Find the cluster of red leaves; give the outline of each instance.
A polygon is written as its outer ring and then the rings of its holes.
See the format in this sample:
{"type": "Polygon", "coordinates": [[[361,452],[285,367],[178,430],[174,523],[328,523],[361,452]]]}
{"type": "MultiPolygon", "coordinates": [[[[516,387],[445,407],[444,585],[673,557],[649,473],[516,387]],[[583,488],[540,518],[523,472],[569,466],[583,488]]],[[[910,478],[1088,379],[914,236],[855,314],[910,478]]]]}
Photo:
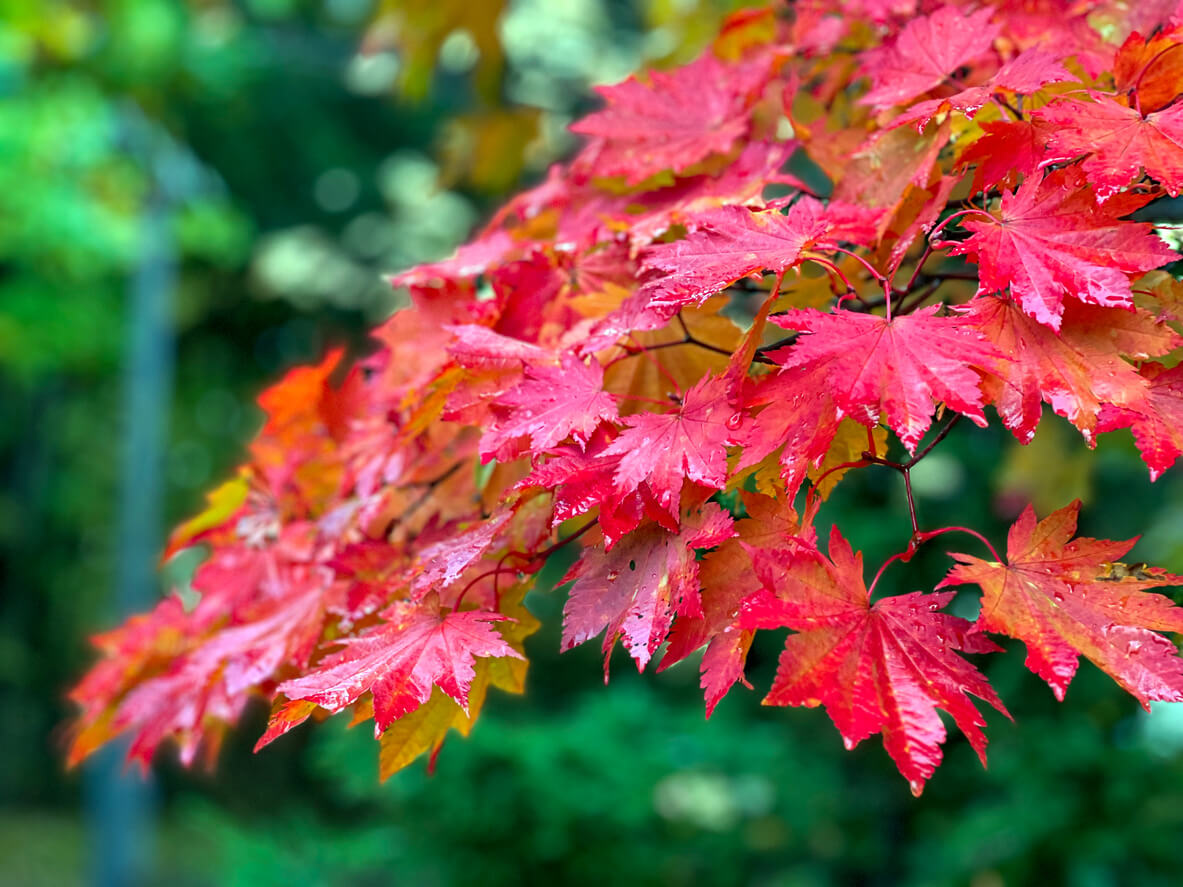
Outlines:
{"type": "MultiPolygon", "coordinates": [[[[473,724],[489,685],[520,693],[525,673],[522,640],[537,627],[522,600],[546,558],[561,545],[578,546],[562,625],[565,649],[602,635],[606,664],[617,639],[641,669],[664,647],[662,669],[699,651],[708,712],[740,681],[755,631],[791,629],[767,704],[825,706],[849,747],[876,732],[917,794],[941,760],[942,708],[984,756],[983,720],[971,696],[1006,711],[983,675],[961,655],[996,651],[990,632],[1023,641],[1029,666],[1062,697],[1082,654],[1140,700],[1183,700],[1183,661],[1162,631],[1183,632],[1183,611],[1147,589],[1180,581],[1162,571],[1119,564],[1130,543],[1074,539],[1075,504],[1038,522],[1029,508],[1012,528],[1005,560],[959,555],[944,584],[981,587],[981,615],[973,622],[942,612],[956,591],[872,598],[859,558],[835,528],[823,554],[813,527],[819,502],[846,470],[878,463],[906,473],[947,431],[905,463],[888,460],[888,429],[914,455],[938,415],[987,425],[987,405],[1023,443],[1031,439],[1046,404],[1085,435],[1131,427],[1154,480],[1183,453],[1183,370],[1174,365],[1183,292],[1163,268],[1179,258],[1135,212],[1183,188],[1183,16],[1160,3],[1000,2],[805,2],[737,14],[698,62],[601,89],[605,107],[572,127],[589,138],[579,155],[508,205],[455,257],[396,276],[413,303],[377,329],[378,351],[346,369],[335,352],[317,366],[295,370],[260,398],[268,417],[239,476],[211,494],[209,509],[174,532],[168,551],[203,542],[211,553],[194,578],[195,606],[174,597],[95,641],[105,656],[71,694],[83,709],[73,735],[72,762],[124,730],[134,734],[131,755],[147,764],[163,740],[174,739],[185,762],[213,753],[252,695],[271,700],[274,714],[261,746],[310,717],[350,709],[354,722],[373,718],[384,776],[473,724]]],[[[912,502],[909,549],[953,528],[922,531],[912,502]]]]}

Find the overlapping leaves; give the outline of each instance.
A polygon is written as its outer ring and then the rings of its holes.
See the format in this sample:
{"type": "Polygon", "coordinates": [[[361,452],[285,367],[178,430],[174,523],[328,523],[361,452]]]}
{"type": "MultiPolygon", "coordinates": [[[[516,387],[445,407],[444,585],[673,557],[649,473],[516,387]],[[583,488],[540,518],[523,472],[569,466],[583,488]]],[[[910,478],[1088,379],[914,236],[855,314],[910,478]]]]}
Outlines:
{"type": "MultiPolygon", "coordinates": [[[[940,763],[944,709],[985,760],[984,718],[970,697],[1006,710],[969,655],[996,651],[989,632],[1022,640],[1031,666],[1062,697],[1083,655],[1140,700],[1183,699],[1183,667],[1166,633],[1183,630],[1178,608],[1147,590],[1179,581],[1161,570],[1121,564],[1129,544],[1072,538],[1077,505],[1038,521],[1028,509],[1012,529],[1005,561],[961,554],[944,584],[981,588],[982,611],[973,623],[945,613],[951,590],[874,599],[852,547],[835,527],[824,555],[814,529],[821,500],[846,473],[875,463],[908,474],[936,417],[953,413],[985,426],[994,416],[1027,443],[1049,407],[1087,437],[1129,427],[1154,480],[1183,454],[1183,376],[1173,360],[1180,303],[1169,269],[1178,257],[1152,225],[1159,199],[1181,189],[1180,21],[1164,20],[1148,36],[1131,32],[1113,4],[1079,4],[1051,16],[1013,15],[1012,4],[943,3],[908,21],[883,4],[864,5],[876,28],[800,5],[761,17],[774,28],[745,29],[741,15],[695,63],[600,90],[606,106],[571,127],[590,139],[576,158],[512,201],[454,257],[397,275],[412,304],[376,330],[377,351],[348,367],[339,352],[289,375],[259,398],[268,418],[236,478],[211,494],[208,508],[174,532],[168,550],[205,543],[211,554],[194,579],[195,607],[174,598],[95,641],[104,657],[71,694],[81,707],[70,758],[77,762],[118,732],[133,732],[132,755],[146,764],[162,742],[175,741],[185,761],[215,754],[220,737],[255,697],[273,706],[262,746],[311,717],[349,710],[355,722],[374,719],[384,777],[473,726],[488,687],[522,692],[527,638],[538,626],[522,601],[549,555],[568,544],[577,550],[563,613],[564,648],[602,636],[606,664],[618,640],[638,667],[676,664],[699,650],[708,715],[745,675],[746,656],[758,631],[790,630],[768,704],[823,706],[850,746],[876,733],[916,792],[940,763]],[[892,462],[888,430],[913,459],[892,462]]],[[[924,532],[909,500],[913,532],[900,559],[945,530],[924,532]]]]}

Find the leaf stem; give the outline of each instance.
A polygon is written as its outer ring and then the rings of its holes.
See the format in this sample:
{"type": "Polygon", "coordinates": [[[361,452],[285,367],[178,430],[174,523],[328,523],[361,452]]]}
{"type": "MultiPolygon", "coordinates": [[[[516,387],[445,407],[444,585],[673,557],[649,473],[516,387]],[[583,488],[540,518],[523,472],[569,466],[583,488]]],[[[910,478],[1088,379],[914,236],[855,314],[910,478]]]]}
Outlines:
{"type": "Polygon", "coordinates": [[[817,491],[826,477],[836,472],[851,469],[864,467],[869,464],[869,460],[863,459],[845,462],[830,468],[812,482],[806,494],[806,511],[810,509],[816,500],[817,491]]]}
{"type": "Polygon", "coordinates": [[[382,537],[388,540],[390,535],[400,524],[404,522],[428,500],[439,486],[459,470],[462,465],[467,464],[463,461],[458,461],[435,478],[425,483],[425,487],[418,497],[412,502],[397,516],[391,519],[383,530],[382,537]]]}
{"type": "Polygon", "coordinates": [[[834,263],[825,257],[809,255],[805,258],[820,265],[827,270],[841,282],[845,289],[845,293],[857,297],[858,291],[840,268],[834,263]]]}
{"type": "Polygon", "coordinates": [[[910,520],[912,528],[912,538],[915,539],[920,533],[918,523],[916,507],[913,492],[910,474],[910,468],[904,468],[901,473],[903,477],[904,481],[910,520]]]}
{"type": "Polygon", "coordinates": [[[1022,111],[1013,106],[1005,97],[996,93],[991,96],[992,101],[997,105],[1005,109],[1015,116],[1017,121],[1021,121],[1024,119],[1022,111]]]}
{"type": "Polygon", "coordinates": [[[478,582],[490,576],[494,577],[494,593],[499,601],[500,596],[497,587],[497,576],[508,573],[532,573],[541,568],[541,563],[555,552],[582,536],[598,524],[598,518],[590,521],[577,531],[540,551],[533,553],[511,550],[505,552],[497,562],[497,566],[474,577],[462,590],[453,609],[458,610],[467,592],[478,582]],[[504,562],[511,557],[524,561],[520,566],[505,569],[504,562]]]}
{"type": "Polygon", "coordinates": [[[905,561],[909,560],[915,551],[914,546],[910,544],[908,550],[893,555],[883,562],[873,579],[867,590],[868,598],[872,595],[877,584],[887,567],[893,562],[898,560],[905,561]]]}
{"type": "Polygon", "coordinates": [[[1002,559],[989,541],[981,534],[974,530],[959,526],[951,526],[923,532],[914,531],[907,548],[903,551],[889,557],[880,567],[868,588],[868,597],[872,594],[879,580],[888,566],[896,560],[906,562],[913,557],[920,546],[935,537],[952,532],[961,532],[966,533],[976,538],[983,543],[993,556],[996,562],[1003,563],[1002,559]]]}
{"type": "Polygon", "coordinates": [[[570,535],[558,541],[547,548],[537,553],[533,557],[535,560],[548,558],[552,554],[580,537],[598,525],[598,518],[590,521],[578,530],[570,535]]]}
{"type": "Polygon", "coordinates": [[[918,453],[909,460],[904,466],[909,469],[931,452],[933,448],[945,438],[954,426],[961,420],[961,413],[954,413],[951,419],[941,428],[933,439],[918,453]]]}
{"type": "Polygon", "coordinates": [[[962,532],[970,535],[978,539],[989,551],[997,563],[1003,563],[1003,560],[988,539],[978,532],[969,528],[958,526],[950,526],[920,533],[916,539],[916,544],[920,544],[940,535],[952,532],[962,532]]]}
{"type": "Polygon", "coordinates": [[[983,209],[975,207],[971,207],[954,212],[938,223],[933,230],[929,232],[928,239],[931,244],[939,232],[943,230],[948,224],[961,217],[968,215],[984,215],[991,219],[995,218],[990,213],[983,209]]]}
{"type": "Polygon", "coordinates": [[[505,568],[500,565],[492,569],[479,574],[470,581],[462,590],[457,599],[455,604],[452,608],[453,612],[458,612],[467,594],[478,582],[491,576],[497,576],[501,574],[508,573],[518,574],[523,571],[517,568],[505,568]]]}
{"type": "Polygon", "coordinates": [[[830,247],[834,251],[849,256],[862,264],[872,278],[881,283],[886,282],[886,277],[873,266],[864,258],[853,251],[840,247],[830,247]]]}

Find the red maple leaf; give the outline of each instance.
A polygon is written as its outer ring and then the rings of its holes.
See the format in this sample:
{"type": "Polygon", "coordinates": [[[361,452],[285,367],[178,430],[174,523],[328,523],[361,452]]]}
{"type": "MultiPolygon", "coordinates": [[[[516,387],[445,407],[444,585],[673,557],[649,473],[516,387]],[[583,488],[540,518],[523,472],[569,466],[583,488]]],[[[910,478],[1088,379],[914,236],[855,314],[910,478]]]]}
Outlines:
{"type": "Polygon", "coordinates": [[[827,234],[830,226],[824,205],[808,197],[798,200],[785,215],[775,211],[753,212],[741,206],[726,206],[699,214],[688,221],[696,229],[684,239],[651,247],[641,255],[641,268],[661,275],[652,277],[642,286],[639,295],[647,300],[648,307],[668,316],[687,304],[699,304],[741,278],[765,270],[780,273],[800,262],[803,250],[816,246],[827,234]]]}
{"type": "Polygon", "coordinates": [[[1001,30],[1000,25],[989,22],[995,10],[987,7],[969,14],[954,6],[945,6],[930,15],[914,19],[908,23],[890,45],[865,52],[862,57],[863,73],[872,78],[872,89],[860,99],[861,103],[883,108],[908,102],[940,84],[960,67],[986,54],[1001,30]]]}
{"type": "Polygon", "coordinates": [[[1180,342],[1171,329],[1147,313],[1085,305],[1073,300],[1066,304],[1060,334],[1025,315],[1009,297],[986,297],[973,300],[964,314],[1008,360],[1000,363],[982,383],[987,399],[994,403],[1004,424],[1024,442],[1030,442],[1040,419],[1042,401],[1050,404],[1055,412],[1072,422],[1091,443],[1103,405],[1141,402],[1145,385],[1135,369],[1121,355],[1142,359],[1166,353],[1180,342]]]}
{"type": "Polygon", "coordinates": [[[550,491],[554,498],[553,520],[555,524],[598,508],[599,526],[609,547],[626,534],[634,530],[648,517],[671,531],[678,530],[677,517],[670,514],[654,497],[647,483],[642,483],[634,490],[619,491],[612,482],[622,456],[605,454],[608,444],[598,431],[586,452],[573,445],[561,445],[553,451],[554,457],[537,466],[515,486],[518,490],[536,487],[550,491]]]}
{"type": "Polygon", "coordinates": [[[594,358],[587,362],[565,353],[560,366],[527,364],[525,381],[496,400],[497,406],[507,408],[504,418],[498,420],[483,435],[480,446],[483,461],[511,458],[517,454],[512,445],[517,438],[529,436],[531,449],[539,454],[571,436],[582,449],[601,421],[617,419],[617,408],[614,396],[603,390],[603,368],[594,358]]]}
{"type": "Polygon", "coordinates": [[[729,65],[719,61],[709,51],[694,62],[669,73],[649,71],[647,83],[633,77],[617,85],[597,88],[608,104],[604,110],[589,115],[571,126],[573,132],[598,137],[588,150],[595,176],[622,176],[632,186],[670,169],[678,173],[716,154],[726,153],[749,131],[751,106],[768,81],[771,72],[767,62],[729,65]]]}
{"type": "Polygon", "coordinates": [[[729,404],[727,379],[707,375],[688,391],[678,409],[663,414],[641,413],[625,417],[622,421],[629,427],[604,451],[604,456],[620,456],[614,476],[614,485],[619,494],[629,492],[646,483],[662,508],[673,517],[678,514],[683,481],[688,480],[718,489],[725,484],[727,470],[726,451],[738,411],[729,404]]]}
{"type": "Polygon", "coordinates": [[[147,767],[160,744],[171,738],[177,742],[182,763],[191,764],[204,743],[208,754],[216,752],[220,731],[238,719],[249,697],[248,692],[271,678],[286,661],[305,668],[321,632],[325,606],[316,576],[304,574],[299,588],[291,596],[255,608],[254,617],[207,634],[200,644],[173,659],[167,671],[134,687],[119,703],[110,724],[111,733],[135,730],[127,757],[147,767]]]}
{"type": "Polygon", "coordinates": [[[464,572],[481,558],[492,544],[494,539],[501,530],[513,517],[512,511],[505,510],[482,521],[467,531],[454,534],[443,540],[424,547],[418,554],[415,574],[411,582],[411,594],[417,599],[431,593],[433,589],[442,590],[460,579],[464,572]]]}
{"type": "Polygon", "coordinates": [[[812,373],[823,371],[833,398],[843,411],[869,428],[878,424],[881,411],[909,451],[913,451],[930,425],[936,402],[941,401],[983,427],[987,424],[982,409],[983,399],[977,369],[994,368],[1001,357],[963,317],[936,317],[937,305],[888,320],[882,317],[843,310],[828,314],[811,309],[797,310],[771,318],[780,326],[805,332],[792,347],[777,353],[775,359],[786,369],[805,367],[812,373]]]}
{"type": "Polygon", "coordinates": [[[1073,79],[1071,74],[1063,67],[1058,57],[1039,48],[1031,48],[1007,63],[985,84],[967,88],[953,95],[917,103],[891,121],[891,128],[913,123],[920,131],[936,115],[953,111],[963,113],[971,120],[996,92],[1003,90],[1023,94],[1033,93],[1046,84],[1073,79]]]}
{"type": "Polygon", "coordinates": [[[626,536],[608,551],[601,547],[588,549],[563,580],[574,582],[564,609],[562,649],[567,650],[607,630],[603,646],[607,679],[609,655],[618,637],[642,671],[668,634],[675,615],[701,618],[703,613],[699,597],[698,566],[694,549],[714,547],[734,534],[732,519],[716,505],[708,502],[700,511],[686,518],[679,533],[671,533],[651,523],[626,536]]]}
{"type": "Polygon", "coordinates": [[[798,147],[795,142],[755,141],[748,144],[734,161],[717,175],[705,174],[680,178],[673,184],[641,195],[629,194],[616,198],[604,212],[621,225],[626,225],[630,242],[638,248],[650,244],[677,223],[694,231],[703,213],[724,206],[746,207],[757,209],[766,206],[761,193],[771,184],[787,185],[802,192],[810,190],[799,179],[781,170],[798,147]]]}
{"type": "Polygon", "coordinates": [[[828,559],[816,552],[762,550],[754,554],[755,569],[764,587],[744,602],[740,624],[747,629],[790,628],[799,633],[788,637],[773,685],[763,703],[771,705],[824,706],[850,749],[867,736],[882,732],[885,748],[918,796],[939,763],[946,732],[936,708],[947,710],[984,763],[986,741],[981,729],[985,724],[969,693],[1007,712],[983,675],[953,651],[994,652],[997,646],[970,632],[971,623],[939,611],[955,594],[907,594],[871,602],[863,577],[862,560],[834,527],[831,535],[828,559]]]}
{"type": "Polygon", "coordinates": [[[501,334],[488,327],[476,324],[461,324],[447,328],[453,337],[446,349],[465,367],[497,366],[513,367],[528,363],[542,363],[551,358],[550,352],[535,344],[501,334]]]}
{"type": "Polygon", "coordinates": [[[810,468],[817,468],[824,459],[838,431],[842,414],[824,384],[827,367],[823,365],[812,373],[786,371],[760,380],[747,400],[748,408],[764,406],[737,434],[737,441],[743,448],[736,470],[755,465],[781,447],[780,463],[786,498],[792,500],[810,468]]]}
{"type": "Polygon", "coordinates": [[[478,611],[441,612],[438,596],[432,593],[418,603],[398,602],[382,614],[386,621],[359,636],[342,638],[344,649],[324,660],[313,671],[281,684],[277,690],[292,700],[307,700],[333,713],[341,710],[368,692],[372,692],[377,735],[403,716],[429,700],[433,686],[437,686],[467,712],[469,688],[475,673],[474,662],[477,657],[499,657],[522,658],[489,623],[509,619],[504,614],[478,611]]]}
{"type": "Polygon", "coordinates": [[[981,191],[1002,184],[1012,188],[1021,177],[1030,177],[1040,166],[1045,155],[1048,133],[1046,123],[1037,119],[1025,119],[1020,121],[1005,120],[984,122],[980,124],[984,134],[970,145],[959,158],[959,166],[976,164],[973,186],[973,191],[981,191]]]}
{"type": "Polygon", "coordinates": [[[1081,170],[1070,168],[1054,172],[1042,180],[1037,176],[1028,177],[1016,192],[1003,193],[999,214],[986,219],[976,215],[961,224],[974,234],[962,243],[951,245],[950,255],[970,255],[979,264],[980,294],[1010,290],[1025,312],[1058,331],[1064,295],[1072,295],[1082,301],[1103,306],[1132,307],[1129,275],[1148,271],[1175,260],[1178,256],[1152,233],[1151,225],[1122,221],[1119,217],[1135,210],[1146,198],[1114,199],[1099,205],[1085,184],[1081,170]]]}
{"type": "Polygon", "coordinates": [[[1145,115],[1135,108],[1123,106],[1108,96],[1091,92],[1092,102],[1065,99],[1048,105],[1038,111],[1039,117],[1051,129],[1045,163],[1069,160],[1086,154],[1082,167],[1100,199],[1104,200],[1121,190],[1143,172],[1160,183],[1171,196],[1178,196],[1183,185],[1183,102],[1145,115]]]}
{"type": "Polygon", "coordinates": [[[748,516],[735,525],[736,536],[725,541],[699,561],[702,616],[679,615],[670,633],[668,645],[658,670],[663,671],[683,660],[699,648],[706,646],[700,665],[700,685],[704,692],[706,713],[709,718],[721,700],[738,681],[751,688],[744,678],[744,666],[755,632],[740,627],[739,620],[742,602],[761,588],[752,566],[752,552],[764,549],[816,548],[816,538],[807,522],[802,522],[792,507],[791,498],[776,499],[740,491],[748,516]]]}
{"type": "Polygon", "coordinates": [[[1142,367],[1141,376],[1148,384],[1144,392],[1126,404],[1107,405],[1101,410],[1098,428],[1101,432],[1130,427],[1137,445],[1149,469],[1151,481],[1155,480],[1172,465],[1183,452],[1183,366],[1167,369],[1160,364],[1148,363],[1142,367]]]}
{"type": "Polygon", "coordinates": [[[1130,549],[1136,540],[1116,541],[1081,538],[1071,541],[1080,505],[1079,500],[1038,522],[1029,505],[1008,532],[1007,563],[988,562],[966,554],[951,554],[959,562],[938,587],[974,583],[984,590],[977,629],[1002,633],[1022,641],[1027,647],[1026,665],[1047,682],[1061,701],[1083,655],[1108,674],[1146,706],[1152,700],[1183,701],[1183,663],[1174,645],[1157,631],[1183,632],[1183,610],[1161,595],[1144,592],[1146,588],[1183,583],[1183,579],[1156,569],[1118,579],[1112,572],[1114,563],[1130,549]]]}

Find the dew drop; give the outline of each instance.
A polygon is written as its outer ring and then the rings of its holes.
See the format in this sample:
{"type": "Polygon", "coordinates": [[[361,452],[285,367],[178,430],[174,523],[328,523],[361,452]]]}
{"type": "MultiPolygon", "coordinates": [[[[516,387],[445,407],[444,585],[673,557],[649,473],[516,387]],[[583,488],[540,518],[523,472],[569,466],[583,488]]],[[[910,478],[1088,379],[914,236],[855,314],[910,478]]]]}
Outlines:
{"type": "Polygon", "coordinates": [[[910,791],[914,797],[920,797],[922,793],[924,785],[920,780],[913,780],[909,782],[910,791]]]}
{"type": "Polygon", "coordinates": [[[849,738],[843,736],[843,743],[847,751],[852,751],[855,747],[855,742],[849,738]]]}
{"type": "Polygon", "coordinates": [[[1052,597],[1055,603],[1062,603],[1064,600],[1064,595],[1059,592],[1053,592],[1052,597]]]}
{"type": "Polygon", "coordinates": [[[1143,645],[1141,641],[1136,640],[1132,640],[1127,644],[1126,653],[1128,655],[1135,655],[1140,651],[1143,645]]]}
{"type": "Polygon", "coordinates": [[[606,575],[606,579],[610,582],[617,580],[619,577],[619,572],[615,570],[611,570],[606,575]]]}
{"type": "Polygon", "coordinates": [[[739,428],[742,421],[742,413],[736,412],[727,420],[726,425],[730,430],[735,430],[739,428]]]}

